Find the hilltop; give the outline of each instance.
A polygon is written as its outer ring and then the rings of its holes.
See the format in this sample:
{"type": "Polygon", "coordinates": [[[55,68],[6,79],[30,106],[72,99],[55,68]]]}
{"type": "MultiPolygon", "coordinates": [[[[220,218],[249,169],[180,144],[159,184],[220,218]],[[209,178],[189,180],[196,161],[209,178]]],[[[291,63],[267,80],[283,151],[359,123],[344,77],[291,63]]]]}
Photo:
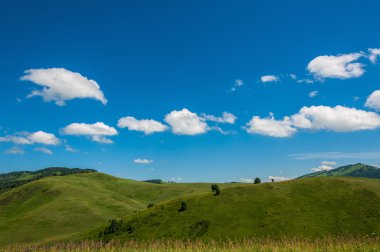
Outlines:
{"type": "Polygon", "coordinates": [[[343,176],[356,177],[369,178],[373,178],[380,179],[380,169],[377,167],[372,166],[363,164],[362,163],[358,163],[356,164],[348,165],[340,167],[327,171],[322,171],[304,175],[299,178],[312,177],[317,177],[336,176],[343,176]]]}
{"type": "MultiPolygon", "coordinates": [[[[157,184],[118,178],[95,172],[62,176],[53,176],[42,178],[0,194],[0,244],[13,243],[39,243],[62,239],[69,237],[76,233],[97,227],[110,219],[120,217],[146,208],[148,204],[153,204],[185,195],[209,191],[210,184],[204,183],[194,183],[190,184],[182,183],[175,184],[169,183],[157,184]]],[[[222,189],[232,184],[220,184],[222,189]]]]}
{"type": "Polygon", "coordinates": [[[47,168],[34,171],[18,171],[7,173],[0,174],[0,193],[4,192],[9,190],[31,182],[45,177],[54,176],[64,176],[74,174],[86,173],[97,172],[96,170],[92,169],[69,168],[63,167],[51,167],[47,168]]]}
{"type": "Polygon", "coordinates": [[[252,185],[238,185],[232,188],[223,189],[220,195],[214,196],[211,192],[194,195],[186,195],[174,200],[162,203],[141,212],[131,214],[93,231],[92,235],[93,239],[106,241],[112,239],[125,240],[188,239],[200,239],[204,240],[217,239],[241,239],[245,237],[266,237],[293,236],[320,237],[343,235],[363,236],[380,233],[380,180],[343,177],[318,177],[312,178],[299,179],[283,182],[252,185]],[[187,206],[186,210],[180,211],[183,201],[187,206]]]}

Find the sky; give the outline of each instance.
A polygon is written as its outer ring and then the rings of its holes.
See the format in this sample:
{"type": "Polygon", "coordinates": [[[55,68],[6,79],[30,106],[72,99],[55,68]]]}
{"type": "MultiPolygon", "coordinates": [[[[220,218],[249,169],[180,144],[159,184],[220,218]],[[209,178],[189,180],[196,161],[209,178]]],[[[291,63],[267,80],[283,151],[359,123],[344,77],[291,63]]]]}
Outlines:
{"type": "Polygon", "coordinates": [[[22,1],[15,0],[0,2],[0,173],[18,170],[35,170],[52,166],[90,168],[119,177],[141,180],[157,178],[179,182],[206,181],[226,182],[231,181],[252,182],[253,178],[285,180],[315,171],[327,170],[348,164],[360,162],[372,165],[380,165],[380,40],[378,12],[380,5],[378,1],[147,1],[22,1]]]}

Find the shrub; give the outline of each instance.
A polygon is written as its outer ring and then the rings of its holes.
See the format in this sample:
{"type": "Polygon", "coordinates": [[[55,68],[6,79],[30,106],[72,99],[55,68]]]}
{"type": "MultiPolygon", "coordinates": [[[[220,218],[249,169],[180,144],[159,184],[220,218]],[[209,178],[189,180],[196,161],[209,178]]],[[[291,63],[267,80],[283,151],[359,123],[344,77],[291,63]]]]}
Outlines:
{"type": "Polygon", "coordinates": [[[220,189],[218,185],[216,184],[212,184],[211,187],[212,192],[214,192],[214,195],[219,195],[220,193],[220,189]]]}
{"type": "Polygon", "coordinates": [[[186,210],[187,209],[187,205],[185,201],[184,203],[182,200],[181,205],[181,206],[179,210],[177,211],[181,212],[186,210]]]}
{"type": "Polygon", "coordinates": [[[255,178],[254,183],[255,184],[260,184],[261,182],[260,178],[255,178]]]}

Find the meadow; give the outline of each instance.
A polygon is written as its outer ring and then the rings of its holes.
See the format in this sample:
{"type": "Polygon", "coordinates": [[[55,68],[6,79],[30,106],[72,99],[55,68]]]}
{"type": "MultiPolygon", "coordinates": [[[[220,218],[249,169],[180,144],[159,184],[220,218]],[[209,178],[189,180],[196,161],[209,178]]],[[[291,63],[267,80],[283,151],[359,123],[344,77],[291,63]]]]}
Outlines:
{"type": "Polygon", "coordinates": [[[248,238],[240,240],[235,240],[211,241],[207,242],[201,241],[159,240],[144,242],[129,241],[123,242],[113,240],[107,243],[103,243],[98,241],[83,241],[79,243],[72,242],[64,243],[59,243],[49,246],[31,246],[9,245],[0,250],[0,251],[15,252],[33,251],[38,252],[130,252],[134,251],[155,252],[218,252],[246,252],[250,251],[265,252],[301,252],[324,251],[339,252],[352,251],[373,252],[380,251],[380,237],[352,237],[346,236],[344,237],[328,237],[311,239],[302,237],[279,238],[275,239],[271,238],[248,238]]]}

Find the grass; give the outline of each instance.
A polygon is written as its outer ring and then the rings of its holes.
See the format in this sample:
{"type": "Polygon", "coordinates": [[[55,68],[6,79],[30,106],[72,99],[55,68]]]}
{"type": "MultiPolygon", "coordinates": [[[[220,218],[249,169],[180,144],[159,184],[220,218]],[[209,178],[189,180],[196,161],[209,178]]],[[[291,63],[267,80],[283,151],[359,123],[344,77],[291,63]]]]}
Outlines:
{"type": "Polygon", "coordinates": [[[94,230],[92,234],[93,239],[97,239],[105,241],[116,239],[123,241],[133,240],[144,241],[160,239],[169,240],[195,240],[200,239],[206,241],[224,239],[242,239],[246,237],[266,237],[301,236],[313,238],[346,235],[357,236],[380,235],[380,180],[343,177],[325,177],[323,178],[307,178],[278,183],[267,183],[256,185],[242,185],[232,188],[222,189],[221,194],[216,196],[209,192],[193,195],[187,195],[155,206],[146,210],[123,217],[117,221],[114,232],[103,233],[99,236],[104,227],[94,230]],[[182,202],[186,202],[187,207],[186,211],[179,211],[182,202]]]}
{"type": "Polygon", "coordinates": [[[377,237],[347,237],[323,238],[311,239],[299,237],[294,237],[290,238],[280,238],[276,239],[270,238],[235,240],[213,241],[206,242],[202,241],[182,241],[164,240],[144,242],[143,243],[132,241],[122,243],[117,241],[111,241],[107,243],[103,243],[94,241],[85,241],[78,243],[68,242],[70,243],[57,243],[51,246],[34,246],[26,247],[18,245],[11,245],[4,248],[0,251],[14,252],[12,251],[59,252],[71,251],[76,252],[107,252],[111,251],[118,252],[130,252],[134,251],[155,252],[177,252],[184,251],[193,252],[195,251],[220,252],[218,251],[227,252],[233,251],[238,252],[250,251],[283,252],[293,252],[298,251],[302,252],[321,251],[330,251],[335,252],[354,251],[371,252],[380,251],[380,239],[377,237]]]}
{"type": "MultiPolygon", "coordinates": [[[[117,178],[101,173],[86,173],[64,176],[48,177],[29,183],[5,193],[0,194],[0,245],[15,243],[22,243],[31,244],[51,242],[56,240],[69,239],[73,235],[99,226],[111,219],[130,214],[146,208],[147,204],[160,202],[185,195],[210,191],[210,184],[204,183],[184,184],[155,184],[117,178]]],[[[221,188],[231,186],[233,184],[221,184],[221,188]]]]}

